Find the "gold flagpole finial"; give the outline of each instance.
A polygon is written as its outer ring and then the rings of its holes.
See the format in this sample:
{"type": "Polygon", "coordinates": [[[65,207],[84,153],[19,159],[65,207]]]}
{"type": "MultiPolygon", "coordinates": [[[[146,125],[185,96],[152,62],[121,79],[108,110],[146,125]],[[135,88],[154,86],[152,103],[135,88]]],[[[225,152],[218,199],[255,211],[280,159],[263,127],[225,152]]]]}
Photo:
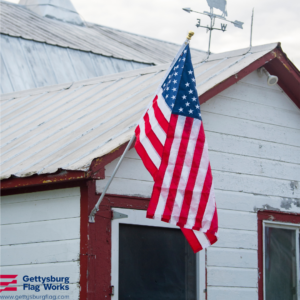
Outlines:
{"type": "Polygon", "coordinates": [[[194,32],[193,31],[189,31],[187,38],[188,40],[192,40],[191,39],[194,34],[194,32]]]}

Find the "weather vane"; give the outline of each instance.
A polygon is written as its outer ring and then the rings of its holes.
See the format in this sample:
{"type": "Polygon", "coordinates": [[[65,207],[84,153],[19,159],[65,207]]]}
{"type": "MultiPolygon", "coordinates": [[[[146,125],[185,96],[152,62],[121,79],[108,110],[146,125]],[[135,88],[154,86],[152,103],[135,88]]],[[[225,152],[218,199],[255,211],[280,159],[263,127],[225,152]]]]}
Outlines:
{"type": "Polygon", "coordinates": [[[227,17],[227,0],[206,0],[210,8],[210,12],[204,11],[205,12],[200,12],[194,11],[190,8],[183,8],[183,10],[189,13],[193,12],[205,15],[206,16],[210,17],[210,26],[202,26],[201,24],[201,20],[197,18],[198,22],[195,26],[199,28],[199,27],[206,28],[208,32],[209,30],[209,36],[208,55],[212,54],[211,53],[210,50],[212,29],[213,30],[220,30],[224,32],[226,31],[227,25],[228,24],[222,23],[221,24],[221,28],[214,28],[216,18],[231,23],[236,27],[243,29],[243,24],[245,23],[235,20],[237,21],[231,21],[226,19],[225,16],[227,17]],[[221,15],[214,14],[213,9],[215,8],[220,10],[224,13],[221,15]]]}

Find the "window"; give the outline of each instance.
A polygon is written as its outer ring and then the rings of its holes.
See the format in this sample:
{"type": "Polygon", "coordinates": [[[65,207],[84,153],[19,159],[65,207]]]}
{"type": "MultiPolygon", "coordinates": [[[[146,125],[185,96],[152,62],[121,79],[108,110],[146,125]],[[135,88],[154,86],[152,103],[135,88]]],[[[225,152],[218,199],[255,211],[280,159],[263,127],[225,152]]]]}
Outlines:
{"type": "Polygon", "coordinates": [[[277,222],[264,220],[263,225],[263,282],[264,300],[279,300],[283,299],[288,300],[296,300],[300,298],[299,287],[299,245],[300,241],[299,236],[299,224],[281,222],[277,222]]]}
{"type": "Polygon", "coordinates": [[[114,288],[112,299],[126,300],[129,299],[133,300],[141,299],[145,300],[156,299],[169,299],[188,300],[205,299],[205,252],[201,250],[200,254],[195,255],[186,241],[179,228],[160,221],[145,219],[146,212],[140,210],[122,209],[116,208],[114,211],[127,215],[128,218],[113,219],[112,224],[112,285],[114,288]]]}

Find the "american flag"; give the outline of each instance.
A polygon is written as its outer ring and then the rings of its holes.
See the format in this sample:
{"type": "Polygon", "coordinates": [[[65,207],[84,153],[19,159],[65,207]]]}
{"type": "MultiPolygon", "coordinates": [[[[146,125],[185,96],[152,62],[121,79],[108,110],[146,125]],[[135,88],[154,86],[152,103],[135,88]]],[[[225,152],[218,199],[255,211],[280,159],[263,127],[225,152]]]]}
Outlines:
{"type": "Polygon", "coordinates": [[[148,109],[135,130],[136,138],[135,148],[147,169],[151,174],[154,180],[154,186],[149,206],[147,212],[147,218],[158,219],[179,226],[187,239],[193,250],[197,252],[209,246],[217,241],[218,231],[218,219],[210,164],[208,156],[208,148],[204,132],[194,73],[189,46],[188,43],[181,48],[174,61],[167,76],[148,109]]]}

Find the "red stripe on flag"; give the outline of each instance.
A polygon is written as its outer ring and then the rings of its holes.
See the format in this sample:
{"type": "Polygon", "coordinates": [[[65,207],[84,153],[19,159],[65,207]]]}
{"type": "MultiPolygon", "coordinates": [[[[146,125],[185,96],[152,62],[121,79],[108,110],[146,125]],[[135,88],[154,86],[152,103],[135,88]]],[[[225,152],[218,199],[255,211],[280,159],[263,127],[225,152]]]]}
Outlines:
{"type": "Polygon", "coordinates": [[[153,131],[149,120],[149,115],[147,112],[144,117],[145,125],[145,135],[146,135],[160,157],[162,157],[163,150],[163,146],[159,140],[156,135],[153,131]]]}
{"type": "Polygon", "coordinates": [[[186,154],[190,135],[192,128],[193,122],[193,118],[187,117],[186,116],[184,127],[180,144],[178,153],[172,178],[168,196],[166,202],[165,209],[163,214],[161,220],[165,222],[169,222],[170,221],[177,192],[178,186],[180,180],[186,154]]]}
{"type": "Polygon", "coordinates": [[[203,248],[197,238],[193,231],[194,230],[182,228],[181,229],[184,235],[192,249],[194,253],[196,253],[202,250],[203,248]]]}
{"type": "Polygon", "coordinates": [[[17,277],[19,275],[0,275],[0,278],[7,279],[13,279],[17,277]]]}
{"type": "Polygon", "coordinates": [[[206,236],[210,243],[210,245],[213,245],[218,240],[216,235],[212,233],[206,232],[208,233],[205,233],[206,236]]]}
{"type": "Polygon", "coordinates": [[[204,132],[203,123],[201,123],[201,128],[200,128],[194,153],[192,165],[190,172],[189,177],[186,188],[184,198],[180,215],[179,219],[177,223],[177,226],[182,227],[186,224],[190,208],[190,206],[193,194],[193,191],[197,177],[204,147],[205,141],[205,136],[204,132]]]}
{"type": "Polygon", "coordinates": [[[7,286],[11,284],[17,284],[17,280],[14,280],[10,282],[0,282],[0,286],[7,286]]]}
{"type": "Polygon", "coordinates": [[[135,148],[140,157],[144,158],[143,159],[143,162],[145,166],[154,179],[158,170],[148,155],[146,150],[144,148],[140,141],[140,128],[138,125],[135,131],[136,137],[136,139],[135,148]]]}
{"type": "Polygon", "coordinates": [[[153,102],[153,108],[155,117],[163,130],[164,130],[166,134],[168,131],[169,122],[166,119],[164,115],[161,111],[157,103],[158,97],[159,96],[156,96],[153,102]]]}
{"type": "Polygon", "coordinates": [[[210,228],[207,232],[207,233],[211,232],[209,233],[215,234],[218,230],[218,220],[217,211],[217,207],[215,207],[215,209],[211,224],[210,228]]]}
{"type": "MultiPolygon", "coordinates": [[[[161,164],[156,176],[152,194],[150,202],[148,207],[147,214],[147,218],[153,218],[155,213],[161,191],[161,189],[164,177],[168,164],[170,154],[172,145],[174,138],[178,116],[179,115],[173,115],[172,113],[171,117],[167,136],[162,159],[161,164]]],[[[143,161],[144,163],[144,158],[143,161]]]]}
{"type": "Polygon", "coordinates": [[[202,223],[203,216],[205,211],[206,207],[209,197],[212,184],[212,177],[210,164],[209,163],[208,167],[205,180],[202,191],[200,201],[196,218],[194,227],[192,228],[195,230],[200,230],[202,223]]]}

